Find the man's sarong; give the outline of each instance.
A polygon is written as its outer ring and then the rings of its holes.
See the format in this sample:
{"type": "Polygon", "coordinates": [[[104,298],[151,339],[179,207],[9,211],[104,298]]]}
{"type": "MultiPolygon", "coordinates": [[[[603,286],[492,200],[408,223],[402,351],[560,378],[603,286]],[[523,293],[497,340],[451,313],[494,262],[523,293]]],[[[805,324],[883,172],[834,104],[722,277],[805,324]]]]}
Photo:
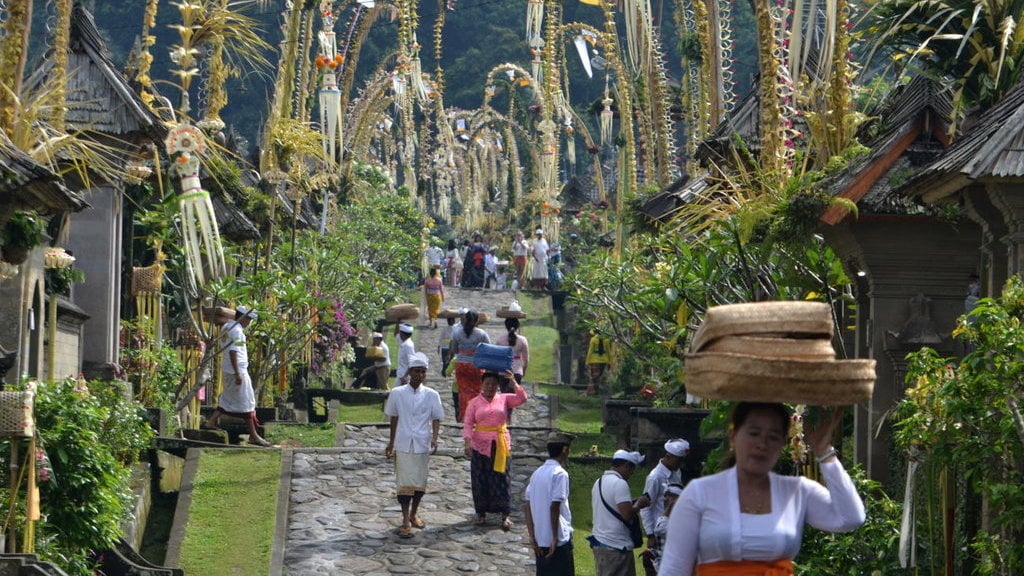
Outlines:
{"type": "Polygon", "coordinates": [[[395,451],[395,467],[397,495],[402,496],[412,496],[417,492],[426,492],[429,460],[429,453],[414,453],[395,451]]]}

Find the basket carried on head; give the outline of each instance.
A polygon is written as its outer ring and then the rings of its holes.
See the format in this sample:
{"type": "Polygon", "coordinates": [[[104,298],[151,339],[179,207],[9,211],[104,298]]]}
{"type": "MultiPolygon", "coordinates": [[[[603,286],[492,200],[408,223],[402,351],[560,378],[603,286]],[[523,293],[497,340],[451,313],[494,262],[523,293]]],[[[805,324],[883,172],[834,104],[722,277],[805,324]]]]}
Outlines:
{"type": "Polygon", "coordinates": [[[461,314],[458,310],[452,309],[444,309],[438,313],[437,317],[443,319],[456,318],[460,318],[461,314]]]}
{"type": "Polygon", "coordinates": [[[206,321],[219,326],[235,319],[235,310],[231,308],[220,306],[215,307],[207,307],[203,308],[203,316],[206,321]]]}
{"type": "Polygon", "coordinates": [[[514,318],[521,319],[526,317],[526,313],[523,312],[517,300],[515,300],[508,306],[504,306],[499,309],[495,315],[499,318],[514,318]]]}
{"type": "Polygon", "coordinates": [[[387,309],[385,313],[385,320],[389,322],[399,322],[405,320],[417,319],[420,315],[420,309],[411,303],[404,303],[392,306],[387,309]]]}
{"type": "Polygon", "coordinates": [[[720,306],[709,309],[704,322],[693,338],[691,351],[685,358],[685,385],[688,394],[701,397],[735,401],[778,402],[814,405],[845,405],[871,400],[875,376],[875,360],[836,360],[831,344],[832,330],[831,308],[822,302],[784,302],[752,303],[720,306]]]}

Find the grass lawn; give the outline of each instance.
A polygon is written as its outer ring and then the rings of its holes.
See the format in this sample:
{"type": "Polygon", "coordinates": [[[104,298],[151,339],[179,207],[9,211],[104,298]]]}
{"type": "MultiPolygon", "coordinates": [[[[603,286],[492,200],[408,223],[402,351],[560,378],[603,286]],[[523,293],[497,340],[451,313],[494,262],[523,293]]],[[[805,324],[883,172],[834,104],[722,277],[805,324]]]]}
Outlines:
{"type": "Polygon", "coordinates": [[[269,571],[271,547],[276,521],[276,508],[279,485],[281,453],[276,450],[205,450],[201,456],[193,490],[187,530],[180,554],[180,564],[187,574],[265,574],[269,571]]]}
{"type": "Polygon", "coordinates": [[[559,335],[555,329],[549,327],[526,324],[521,327],[521,333],[526,337],[529,344],[530,358],[524,378],[528,382],[551,382],[554,377],[554,365],[553,361],[555,348],[558,344],[559,335]]]}
{"type": "Polygon", "coordinates": [[[375,423],[384,422],[383,403],[376,403],[374,404],[341,404],[339,410],[339,419],[345,423],[375,423]]]}
{"type": "Polygon", "coordinates": [[[277,444],[292,447],[333,447],[336,433],[336,425],[332,423],[302,424],[287,422],[273,422],[266,425],[268,439],[277,444]]]}

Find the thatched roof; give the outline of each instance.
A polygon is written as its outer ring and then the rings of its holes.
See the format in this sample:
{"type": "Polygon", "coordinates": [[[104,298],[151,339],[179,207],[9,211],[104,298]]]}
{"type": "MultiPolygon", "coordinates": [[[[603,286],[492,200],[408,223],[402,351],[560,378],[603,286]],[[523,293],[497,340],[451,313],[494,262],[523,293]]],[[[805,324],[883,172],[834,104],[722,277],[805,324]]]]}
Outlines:
{"type": "Polygon", "coordinates": [[[1019,180],[1024,179],[1024,82],[1020,82],[995,106],[982,113],[972,125],[953,144],[942,156],[928,166],[907,184],[906,188],[921,196],[927,202],[933,202],[955,193],[975,181],[993,179],[1019,180]]]}
{"type": "Polygon", "coordinates": [[[658,221],[667,221],[679,208],[688,203],[695,197],[703,193],[710,186],[707,179],[708,174],[704,172],[695,177],[685,175],[672,183],[664,189],[643,200],[638,209],[643,214],[650,219],[658,221]]]}
{"type": "MultiPolygon", "coordinates": [[[[68,104],[65,119],[69,128],[75,130],[88,130],[119,137],[146,135],[157,141],[162,141],[166,133],[166,128],[158,116],[144,103],[125,77],[113,63],[105,43],[96,27],[92,14],[76,2],[72,8],[68,62],[67,96],[68,104]]],[[[52,59],[47,58],[30,78],[30,85],[38,85],[45,81],[53,68],[52,59]]]]}
{"type": "Polygon", "coordinates": [[[0,205],[3,212],[32,209],[42,214],[51,214],[68,211],[79,211],[89,206],[81,196],[65,187],[58,175],[36,162],[24,152],[14,146],[4,132],[0,129],[0,205]]]}
{"type": "MultiPolygon", "coordinates": [[[[951,92],[948,87],[933,79],[918,76],[898,88],[873,110],[866,115],[872,119],[859,127],[858,138],[870,149],[869,153],[852,161],[845,169],[827,182],[831,194],[856,201],[862,211],[871,213],[904,214],[921,212],[921,207],[900,191],[900,185],[942,153],[948,144],[946,131],[952,108],[951,92]]],[[[835,224],[847,213],[837,206],[827,212],[823,219],[826,223],[835,224]]]]}

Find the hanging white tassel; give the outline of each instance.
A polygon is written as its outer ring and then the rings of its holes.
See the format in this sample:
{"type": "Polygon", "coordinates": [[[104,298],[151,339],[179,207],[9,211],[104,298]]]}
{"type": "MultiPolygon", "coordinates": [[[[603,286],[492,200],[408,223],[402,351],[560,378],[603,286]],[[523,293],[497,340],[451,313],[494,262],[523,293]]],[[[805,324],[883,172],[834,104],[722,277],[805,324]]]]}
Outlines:
{"type": "Polygon", "coordinates": [[[199,128],[186,124],[181,124],[171,129],[165,141],[167,151],[174,161],[173,172],[180,176],[182,193],[179,197],[182,233],[186,257],[195,282],[201,287],[206,282],[226,275],[227,268],[213,208],[208,192],[202,190],[199,175],[199,156],[205,149],[205,139],[199,128]]]}
{"type": "Polygon", "coordinates": [[[606,84],[604,93],[604,97],[602,100],[603,108],[599,114],[599,124],[600,138],[602,146],[608,144],[611,138],[613,123],[613,118],[614,114],[611,108],[613,101],[609,94],[609,89],[606,76],[606,84]]]}
{"type": "Polygon", "coordinates": [[[587,40],[581,35],[579,35],[574,38],[573,42],[588,77],[589,78],[593,78],[593,72],[591,64],[587,40]]]}
{"type": "Polygon", "coordinates": [[[527,5],[526,26],[526,37],[529,47],[534,48],[538,48],[544,45],[544,41],[542,35],[542,29],[544,14],[544,5],[543,0],[529,0],[527,5]]]}
{"type": "Polygon", "coordinates": [[[918,459],[918,452],[916,448],[912,448],[909,457],[906,479],[902,518],[898,551],[898,557],[902,568],[916,567],[916,527],[914,511],[914,477],[919,464],[918,459]]]}

